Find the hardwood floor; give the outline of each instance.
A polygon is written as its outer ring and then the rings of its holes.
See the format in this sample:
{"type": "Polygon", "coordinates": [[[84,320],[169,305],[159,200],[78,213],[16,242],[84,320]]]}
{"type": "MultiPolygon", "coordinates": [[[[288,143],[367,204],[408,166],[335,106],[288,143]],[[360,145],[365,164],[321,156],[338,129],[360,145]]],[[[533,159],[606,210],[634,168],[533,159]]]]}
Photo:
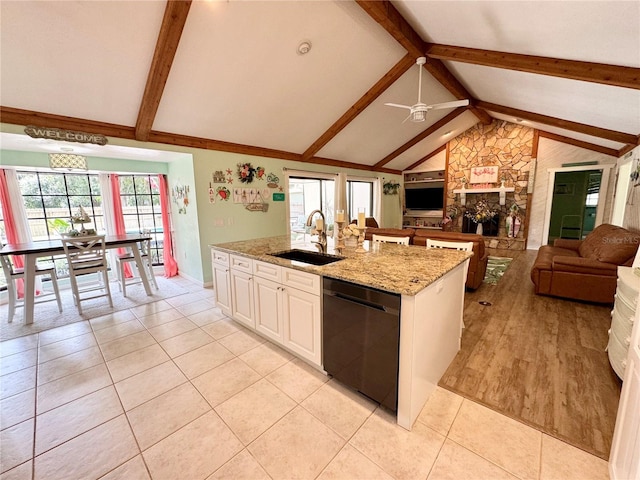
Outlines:
{"type": "Polygon", "coordinates": [[[462,339],[462,348],[440,381],[440,386],[455,392],[605,459],[609,456],[621,386],[621,382],[610,367],[606,351],[611,307],[535,295],[529,273],[536,255],[535,251],[516,252],[490,249],[491,256],[515,257],[498,285],[484,284],[474,292],[465,294],[465,328],[462,339]],[[492,306],[482,306],[479,301],[491,302],[492,306]]]}

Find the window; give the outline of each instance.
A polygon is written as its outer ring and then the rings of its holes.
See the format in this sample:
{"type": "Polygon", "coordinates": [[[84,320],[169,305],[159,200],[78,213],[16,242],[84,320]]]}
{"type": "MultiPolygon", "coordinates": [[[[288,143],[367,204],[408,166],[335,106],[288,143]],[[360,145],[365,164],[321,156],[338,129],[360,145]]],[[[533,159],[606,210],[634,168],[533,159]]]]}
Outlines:
{"type": "Polygon", "coordinates": [[[333,224],[335,187],[335,181],[331,179],[296,176],[291,176],[289,179],[289,200],[290,224],[292,236],[297,236],[306,232],[306,221],[308,216],[313,210],[320,209],[325,216],[325,220],[328,228],[333,224]]]}
{"type": "MultiPolygon", "coordinates": [[[[17,171],[17,177],[19,186],[25,206],[29,230],[34,241],[60,238],[57,229],[65,231],[71,228],[80,229],[83,225],[73,225],[70,220],[72,215],[76,213],[81,205],[91,219],[91,224],[84,224],[84,229],[93,228],[98,232],[105,232],[104,220],[102,210],[102,199],[99,186],[98,174],[17,171]]],[[[40,260],[54,262],[58,277],[68,276],[68,269],[66,261],[63,257],[53,257],[40,260]]]]}
{"type": "Polygon", "coordinates": [[[347,180],[347,192],[348,216],[349,221],[357,218],[358,211],[360,208],[364,208],[366,217],[374,217],[374,194],[373,181],[359,180],[347,180]]]}
{"type": "Polygon", "coordinates": [[[120,193],[126,233],[148,233],[152,236],[151,247],[151,258],[154,265],[163,265],[163,231],[158,180],[157,175],[119,175],[120,193]]]}

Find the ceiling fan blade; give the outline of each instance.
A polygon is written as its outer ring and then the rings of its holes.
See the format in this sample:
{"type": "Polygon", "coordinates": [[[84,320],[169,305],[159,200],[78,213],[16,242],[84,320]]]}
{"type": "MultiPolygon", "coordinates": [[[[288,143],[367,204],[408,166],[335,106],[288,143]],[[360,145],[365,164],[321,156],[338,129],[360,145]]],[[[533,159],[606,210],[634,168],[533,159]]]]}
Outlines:
{"type": "Polygon", "coordinates": [[[410,106],[403,105],[392,103],[386,103],[383,105],[388,106],[400,108],[403,108],[411,110],[412,107],[410,106]]]}
{"type": "Polygon", "coordinates": [[[412,117],[413,113],[411,113],[400,123],[403,124],[412,117]]]}
{"type": "Polygon", "coordinates": [[[469,105],[469,99],[464,99],[466,100],[462,100],[442,103],[430,105],[427,107],[430,109],[443,109],[460,107],[469,105]]]}

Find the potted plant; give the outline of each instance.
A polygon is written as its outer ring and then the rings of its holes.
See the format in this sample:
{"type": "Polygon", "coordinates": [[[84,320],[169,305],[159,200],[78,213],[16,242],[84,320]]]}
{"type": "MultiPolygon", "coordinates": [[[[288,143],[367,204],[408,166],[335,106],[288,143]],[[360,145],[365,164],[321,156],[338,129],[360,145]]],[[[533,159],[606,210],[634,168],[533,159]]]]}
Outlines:
{"type": "Polygon", "coordinates": [[[485,200],[479,200],[474,206],[474,208],[466,211],[464,216],[472,221],[476,226],[476,233],[482,235],[483,233],[483,224],[491,220],[498,215],[497,211],[493,210],[485,200]]]}

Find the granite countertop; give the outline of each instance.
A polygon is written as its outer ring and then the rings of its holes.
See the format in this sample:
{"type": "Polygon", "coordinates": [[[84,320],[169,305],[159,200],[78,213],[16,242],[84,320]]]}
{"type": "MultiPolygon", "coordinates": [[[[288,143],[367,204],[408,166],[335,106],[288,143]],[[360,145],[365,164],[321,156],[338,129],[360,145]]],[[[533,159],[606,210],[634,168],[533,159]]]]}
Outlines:
{"type": "MultiPolygon", "coordinates": [[[[468,252],[443,249],[427,249],[423,246],[370,243],[366,240],[364,246],[367,251],[363,253],[355,253],[355,246],[347,247],[340,256],[345,259],[321,267],[276,257],[269,254],[285,251],[293,248],[312,251],[318,251],[311,242],[293,242],[289,236],[279,236],[251,240],[208,245],[213,248],[266,262],[342,280],[398,294],[413,296],[454,268],[472,255],[468,252]]],[[[336,254],[330,242],[326,253],[336,254]]]]}

